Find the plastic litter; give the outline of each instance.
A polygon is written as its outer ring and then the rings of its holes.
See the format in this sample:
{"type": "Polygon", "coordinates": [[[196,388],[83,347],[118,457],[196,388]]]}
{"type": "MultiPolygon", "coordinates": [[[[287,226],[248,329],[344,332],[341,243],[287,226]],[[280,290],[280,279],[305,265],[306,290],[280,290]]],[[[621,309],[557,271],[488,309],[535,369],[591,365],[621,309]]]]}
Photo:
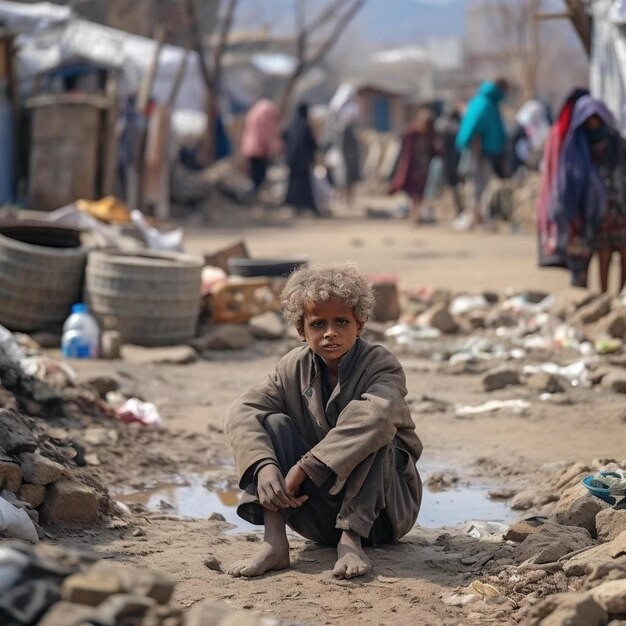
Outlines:
{"type": "Polygon", "coordinates": [[[466,527],[464,532],[472,538],[486,540],[501,540],[503,536],[508,530],[508,526],[500,522],[492,521],[472,521],[466,527]]]}
{"type": "Polygon", "coordinates": [[[163,233],[148,224],[143,214],[136,209],[131,212],[131,220],[140,231],[148,248],[153,250],[176,251],[183,251],[183,229],[179,228],[163,233]]]}
{"type": "Polygon", "coordinates": [[[23,571],[29,566],[29,561],[26,555],[14,549],[4,546],[0,546],[0,594],[10,589],[21,577],[23,571]]]}
{"type": "Polygon", "coordinates": [[[477,415],[495,412],[502,410],[506,410],[521,415],[525,414],[531,406],[530,402],[518,399],[511,400],[492,400],[476,405],[456,405],[455,412],[456,417],[469,417],[477,415]]]}
{"type": "Polygon", "coordinates": [[[449,308],[450,313],[454,316],[461,315],[477,310],[481,310],[487,308],[489,305],[486,299],[482,296],[458,296],[451,301],[449,308]]]}
{"type": "Polygon", "coordinates": [[[565,366],[560,366],[556,363],[550,362],[537,365],[525,365],[522,370],[524,374],[532,374],[542,372],[561,376],[569,381],[572,386],[590,386],[589,373],[588,364],[592,362],[591,359],[583,359],[565,366]]]}
{"type": "Polygon", "coordinates": [[[12,538],[28,541],[36,544],[39,540],[35,526],[25,510],[16,507],[2,497],[0,497],[0,533],[12,538]]]}
{"type": "Polygon", "coordinates": [[[99,354],[100,330],[94,317],[90,316],[88,304],[82,303],[77,303],[72,306],[71,315],[64,321],[61,345],[63,356],[67,358],[97,358],[99,354]]]}
{"type": "Polygon", "coordinates": [[[157,430],[162,429],[163,425],[162,419],[155,404],[141,401],[137,398],[130,398],[121,406],[116,411],[116,415],[120,421],[128,423],[137,422],[149,428],[157,430]]]}
{"type": "Polygon", "coordinates": [[[431,327],[424,327],[414,326],[407,324],[398,324],[385,331],[385,336],[390,337],[395,339],[397,343],[409,343],[413,340],[432,339],[441,337],[442,333],[438,329],[431,327]]]}

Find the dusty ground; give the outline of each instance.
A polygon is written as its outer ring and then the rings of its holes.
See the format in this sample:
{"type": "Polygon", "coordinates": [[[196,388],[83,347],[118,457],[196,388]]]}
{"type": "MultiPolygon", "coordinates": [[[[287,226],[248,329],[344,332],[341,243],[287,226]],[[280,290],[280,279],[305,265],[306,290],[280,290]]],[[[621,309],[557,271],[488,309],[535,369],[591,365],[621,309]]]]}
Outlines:
{"type": "MultiPolygon", "coordinates": [[[[292,624],[469,624],[460,609],[444,605],[441,600],[455,588],[482,577],[488,571],[473,554],[484,552],[483,542],[457,536],[457,532],[418,526],[396,546],[368,550],[375,569],[370,577],[353,582],[337,582],[328,573],[334,558],[333,550],[311,546],[294,536],[292,544],[292,569],[250,581],[231,578],[204,566],[205,556],[214,555],[224,565],[254,552],[259,536],[248,532],[233,533],[228,523],[206,519],[214,511],[209,508],[200,518],[182,520],[169,510],[148,512],[136,506],[130,522],[112,523],[110,528],[73,533],[58,538],[64,543],[88,547],[118,561],[138,563],[164,570],[180,581],[177,600],[186,607],[208,597],[280,617],[292,624]]],[[[478,375],[452,375],[431,361],[408,354],[399,354],[407,373],[409,396],[418,433],[426,449],[418,469],[442,468],[457,471],[465,484],[525,487],[533,480],[541,480],[542,471],[561,461],[591,460],[595,457],[624,457],[622,403],[614,394],[589,390],[571,391],[571,404],[560,406],[540,402],[535,392],[515,387],[489,394],[489,399],[520,398],[532,401],[528,416],[497,414],[461,420],[455,417],[454,404],[476,404],[486,399],[478,375]]],[[[267,227],[225,228],[190,228],[186,241],[190,252],[205,252],[244,237],[253,256],[306,258],[311,261],[354,259],[368,272],[395,274],[404,288],[429,285],[473,292],[483,289],[532,288],[555,291],[567,286],[566,273],[535,269],[535,237],[530,233],[454,233],[444,225],[418,229],[396,220],[373,221],[345,215],[333,220],[304,219],[284,224],[278,217],[267,227]]],[[[96,470],[114,495],[133,488],[141,490],[153,480],[200,475],[222,498],[222,504],[232,504],[233,473],[222,424],[225,408],[241,391],[264,376],[289,346],[286,342],[258,342],[253,348],[239,353],[215,353],[213,358],[185,366],[163,365],[133,366],[123,362],[82,362],[75,365],[82,380],[101,373],[116,377],[124,391],[157,403],[167,426],[162,433],[148,433],[129,426],[116,429],[116,446],[91,444],[102,464],[96,470]]],[[[508,623],[510,611],[496,607],[478,623],[508,623]]],[[[437,497],[432,497],[422,514],[426,520],[437,506],[437,497]]],[[[470,519],[459,509],[454,522],[470,519]]]]}

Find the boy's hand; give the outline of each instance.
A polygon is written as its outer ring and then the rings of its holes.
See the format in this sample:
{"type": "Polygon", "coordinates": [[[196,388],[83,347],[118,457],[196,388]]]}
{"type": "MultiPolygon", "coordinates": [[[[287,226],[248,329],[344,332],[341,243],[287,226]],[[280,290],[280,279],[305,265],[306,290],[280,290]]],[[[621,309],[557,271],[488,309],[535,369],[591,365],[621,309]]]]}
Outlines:
{"type": "Polygon", "coordinates": [[[301,485],[307,477],[307,475],[303,469],[296,463],[289,471],[285,477],[285,481],[288,493],[294,495],[298,492],[298,490],[301,485]]]}
{"type": "Polygon", "coordinates": [[[257,478],[257,492],[261,505],[271,511],[278,511],[279,509],[294,508],[301,506],[308,497],[303,496],[297,499],[287,487],[286,482],[279,468],[275,464],[270,464],[263,467],[259,472],[257,478]]]}

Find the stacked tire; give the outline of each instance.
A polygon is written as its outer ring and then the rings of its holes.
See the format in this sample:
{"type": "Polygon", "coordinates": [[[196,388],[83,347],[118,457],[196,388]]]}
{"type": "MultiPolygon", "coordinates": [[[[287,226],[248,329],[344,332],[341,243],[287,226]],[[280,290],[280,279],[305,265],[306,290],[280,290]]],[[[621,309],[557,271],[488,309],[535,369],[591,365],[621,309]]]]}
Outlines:
{"type": "Polygon", "coordinates": [[[71,306],[82,299],[83,279],[88,250],[80,244],[78,233],[72,233],[67,229],[42,226],[20,225],[0,228],[0,251],[0,323],[12,331],[32,332],[41,331],[58,332],[71,310],[71,306]]]}
{"type": "Polygon", "coordinates": [[[96,251],[89,255],[86,272],[85,295],[91,311],[98,319],[101,329],[114,329],[120,333],[124,342],[148,346],[164,346],[184,342],[195,336],[201,301],[200,291],[203,262],[201,258],[177,253],[155,252],[129,253],[117,251],[96,251]]]}

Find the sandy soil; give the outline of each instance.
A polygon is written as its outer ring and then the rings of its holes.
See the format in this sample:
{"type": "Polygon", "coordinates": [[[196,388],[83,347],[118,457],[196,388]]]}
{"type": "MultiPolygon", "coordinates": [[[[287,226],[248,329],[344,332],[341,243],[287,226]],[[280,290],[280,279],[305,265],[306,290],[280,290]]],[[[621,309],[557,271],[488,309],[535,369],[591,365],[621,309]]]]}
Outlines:
{"type": "MultiPolygon", "coordinates": [[[[441,600],[457,587],[485,575],[488,570],[475,555],[488,550],[483,542],[459,536],[458,530],[418,526],[397,545],[367,550],[374,567],[372,575],[354,582],[335,581],[329,573],[335,556],[332,550],[311,545],[294,536],[292,540],[292,568],[257,580],[233,579],[204,565],[205,556],[214,555],[224,566],[254,552],[259,534],[234,531],[228,523],[207,519],[213,509],[194,519],[180,519],[173,510],[150,510],[134,506],[131,520],[113,520],[108,527],[57,536],[62,543],[93,549],[114,560],[160,568],[178,580],[177,599],[184,607],[208,597],[279,617],[293,624],[469,624],[459,608],[444,605],[441,600]]],[[[476,374],[453,374],[429,360],[399,352],[407,373],[409,396],[417,429],[426,449],[418,468],[427,471],[434,467],[457,471],[465,484],[525,488],[558,462],[624,456],[622,402],[612,393],[573,389],[568,405],[541,403],[536,393],[518,386],[489,394],[489,399],[522,398],[533,404],[528,416],[497,414],[466,419],[455,418],[455,404],[476,404],[488,398],[476,374]]],[[[203,253],[244,237],[255,257],[303,257],[312,261],[354,258],[366,271],[395,274],[404,288],[426,285],[469,291],[527,287],[552,291],[567,286],[566,273],[535,269],[535,242],[533,234],[452,233],[445,225],[418,229],[396,220],[374,221],[348,217],[334,220],[307,220],[247,229],[192,228],[187,234],[188,250],[203,253]]],[[[282,342],[257,342],[253,348],[239,353],[214,353],[213,358],[184,366],[165,365],[133,366],[120,361],[75,363],[81,380],[104,374],[117,378],[123,391],[157,403],[167,427],[162,433],[145,432],[136,427],[116,426],[114,445],[92,443],[86,447],[97,454],[102,464],[94,469],[113,494],[146,488],[152,480],[199,476],[232,505],[233,469],[221,424],[226,406],[246,387],[262,378],[290,345],[282,342]]],[[[497,607],[479,623],[509,623],[511,608],[497,607]]],[[[459,509],[452,522],[468,520],[459,509]]],[[[428,507],[437,507],[437,497],[429,499],[428,507]]]]}

